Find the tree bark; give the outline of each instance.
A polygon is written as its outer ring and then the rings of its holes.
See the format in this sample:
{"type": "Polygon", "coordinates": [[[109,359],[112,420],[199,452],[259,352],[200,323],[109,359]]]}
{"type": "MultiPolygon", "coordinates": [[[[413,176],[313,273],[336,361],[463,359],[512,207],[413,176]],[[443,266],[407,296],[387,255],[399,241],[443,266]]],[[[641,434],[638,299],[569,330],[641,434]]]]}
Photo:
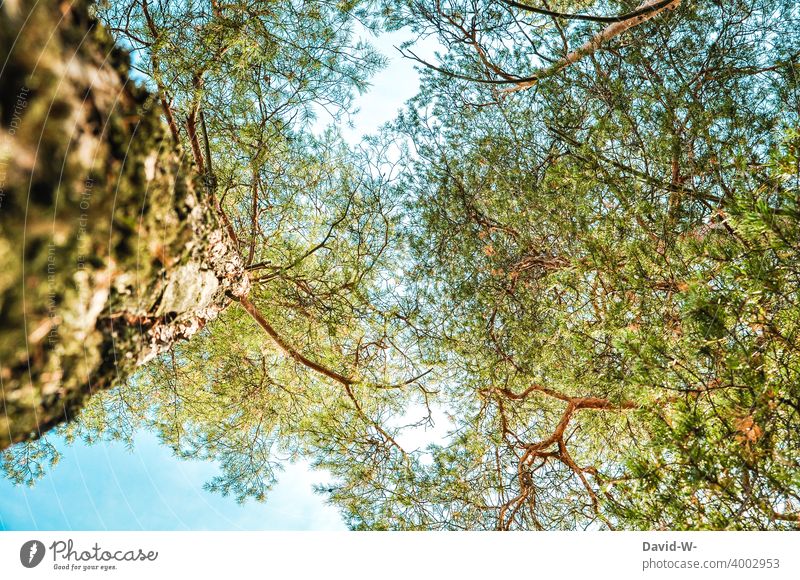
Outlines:
{"type": "Polygon", "coordinates": [[[60,423],[72,419],[92,393],[126,380],[137,367],[199,331],[229,303],[230,297],[246,296],[250,286],[238,251],[207,200],[198,172],[170,137],[162,121],[161,101],[128,78],[129,56],[115,46],[107,31],[89,16],[86,1],[6,0],[0,7],[0,344],[0,448],[38,436],[60,423]]]}

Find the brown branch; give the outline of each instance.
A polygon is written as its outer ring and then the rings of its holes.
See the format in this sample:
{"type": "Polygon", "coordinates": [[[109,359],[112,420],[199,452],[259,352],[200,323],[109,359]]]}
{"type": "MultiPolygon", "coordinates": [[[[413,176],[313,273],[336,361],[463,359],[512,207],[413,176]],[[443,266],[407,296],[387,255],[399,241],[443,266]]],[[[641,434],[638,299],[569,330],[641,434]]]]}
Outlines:
{"type": "Polygon", "coordinates": [[[219,215],[230,237],[236,245],[238,250],[240,244],[239,239],[231,223],[218,198],[212,193],[212,196],[215,209],[219,215]]]}
{"type": "MultiPolygon", "coordinates": [[[[200,172],[204,174],[207,191],[213,202],[214,207],[221,219],[230,237],[239,249],[240,245],[239,239],[222,205],[222,201],[216,197],[217,181],[213,169],[210,145],[204,112],[199,106],[194,107],[199,117],[205,152],[205,170],[204,172],[202,164],[198,165],[200,172]]],[[[202,85],[202,77],[198,75],[195,78],[195,88],[199,90],[202,85]]]]}
{"type": "Polygon", "coordinates": [[[507,93],[528,89],[541,80],[554,75],[589,55],[593,54],[605,44],[628,30],[653,18],[664,12],[673,10],[680,5],[681,0],[673,0],[667,3],[657,0],[646,0],[637,8],[637,12],[659,5],[660,7],[649,12],[641,13],[635,17],[608,25],[579,48],[572,51],[556,62],[519,82],[515,86],[502,90],[507,93]]]}
{"type": "Polygon", "coordinates": [[[515,393],[507,388],[495,388],[494,390],[513,400],[525,400],[531,393],[538,392],[563,401],[568,403],[573,406],[575,410],[582,409],[601,409],[614,410],[633,409],[638,407],[635,403],[627,401],[616,404],[604,398],[592,397],[572,397],[550,388],[539,385],[532,385],[521,393],[515,393]]]}
{"type": "Polygon", "coordinates": [[[511,400],[524,400],[532,393],[539,392],[560,400],[568,402],[572,399],[570,397],[552,389],[538,385],[532,385],[521,393],[515,393],[507,388],[496,388],[495,391],[501,393],[511,400]]]}
{"type": "Polygon", "coordinates": [[[768,513],[772,519],[792,522],[800,524],[800,512],[792,513],[783,513],[773,510],[768,513]]]}
{"type": "Polygon", "coordinates": [[[258,231],[258,169],[254,165],[253,170],[252,199],[252,216],[250,238],[250,245],[247,259],[245,263],[246,268],[249,269],[254,260],[256,241],[256,235],[258,231]]]}
{"type": "MultiPolygon", "coordinates": [[[[155,54],[155,49],[151,49],[151,59],[153,70],[153,76],[157,86],[161,103],[164,110],[171,133],[176,144],[180,144],[180,138],[178,128],[172,110],[170,103],[168,102],[166,89],[163,84],[158,73],[159,69],[159,62],[155,54]]],[[[149,29],[154,41],[157,42],[159,34],[154,22],[149,12],[147,0],[143,0],[142,5],[145,18],[149,29]]]]}
{"type": "Polygon", "coordinates": [[[375,421],[369,418],[354,395],[351,386],[352,383],[344,385],[346,393],[354,405],[359,414],[379,432],[389,443],[400,451],[402,455],[406,455],[405,450],[396,442],[394,438],[390,435],[375,421]]]}
{"type": "Polygon", "coordinates": [[[189,140],[193,155],[194,160],[200,174],[205,174],[203,158],[197,134],[197,116],[198,108],[194,106],[187,117],[186,123],[189,140]]]}
{"type": "Polygon", "coordinates": [[[441,6],[437,1],[437,11],[441,17],[445,19],[452,26],[460,31],[467,43],[473,46],[480,60],[484,65],[488,69],[507,81],[518,81],[519,79],[513,75],[508,74],[493,63],[491,61],[481,46],[478,39],[474,21],[473,20],[472,29],[468,30],[453,17],[447,14],[442,10],[441,6]]]}
{"type": "Polygon", "coordinates": [[[337,382],[343,386],[348,397],[352,402],[356,410],[365,421],[374,427],[379,434],[392,446],[399,450],[404,457],[408,455],[390,434],[385,431],[379,424],[368,416],[355,396],[351,386],[358,384],[359,381],[349,378],[330,369],[321,364],[311,360],[306,357],[284,340],[260,312],[256,306],[246,297],[234,297],[251,316],[266,332],[277,346],[287,355],[302,365],[337,382]]]}
{"type": "Polygon", "coordinates": [[[180,145],[180,134],[170,105],[162,91],[159,88],[160,98],[171,133],[175,143],[180,145]]]}
{"type": "Polygon", "coordinates": [[[639,408],[637,404],[633,402],[627,401],[617,404],[610,401],[608,399],[592,397],[579,397],[571,399],[575,404],[575,410],[586,409],[611,410],[617,411],[634,409],[639,408]]]}
{"type": "MultiPolygon", "coordinates": [[[[533,385],[520,393],[516,393],[507,388],[495,388],[491,390],[511,400],[524,401],[533,393],[540,393],[567,403],[566,407],[558,423],[552,433],[543,440],[523,446],[525,450],[519,460],[518,475],[522,487],[520,495],[502,506],[499,515],[498,529],[508,529],[522,502],[532,492],[531,485],[524,484],[529,469],[536,459],[542,459],[546,462],[550,458],[554,458],[562,462],[577,476],[590,498],[592,508],[596,516],[612,529],[611,523],[601,515],[597,493],[586,478],[585,472],[598,477],[597,469],[592,467],[586,468],[579,467],[570,454],[566,445],[565,433],[576,411],[587,409],[619,411],[638,408],[636,404],[630,401],[615,403],[606,398],[592,397],[573,397],[550,388],[539,385],[533,385]],[[554,445],[558,446],[556,452],[547,450],[554,445]],[[512,513],[506,518],[505,514],[510,508],[512,513]]],[[[503,409],[502,400],[497,401],[501,411],[501,420],[504,436],[509,432],[503,409]]]]}
{"type": "Polygon", "coordinates": [[[318,363],[307,358],[284,340],[260,312],[256,306],[246,297],[235,298],[248,313],[266,332],[277,346],[287,355],[302,365],[347,387],[348,387],[358,382],[350,378],[344,376],[318,363]]]}
{"type": "Polygon", "coordinates": [[[501,531],[508,531],[513,521],[516,514],[519,510],[532,491],[528,486],[520,494],[502,506],[498,517],[499,521],[498,529],[501,531]],[[506,521],[505,513],[513,503],[513,507],[511,512],[506,521]]]}
{"type": "Polygon", "coordinates": [[[558,19],[579,20],[604,23],[615,23],[625,21],[660,9],[663,5],[668,4],[671,0],[662,0],[648,4],[643,4],[634,11],[614,16],[599,16],[570,13],[564,13],[536,7],[529,4],[518,2],[515,0],[499,0],[504,4],[530,12],[558,19]]]}
{"type": "Polygon", "coordinates": [[[203,109],[199,108],[199,118],[202,132],[205,154],[207,183],[209,190],[213,192],[216,188],[216,178],[213,170],[211,153],[210,148],[210,143],[203,109]]]}

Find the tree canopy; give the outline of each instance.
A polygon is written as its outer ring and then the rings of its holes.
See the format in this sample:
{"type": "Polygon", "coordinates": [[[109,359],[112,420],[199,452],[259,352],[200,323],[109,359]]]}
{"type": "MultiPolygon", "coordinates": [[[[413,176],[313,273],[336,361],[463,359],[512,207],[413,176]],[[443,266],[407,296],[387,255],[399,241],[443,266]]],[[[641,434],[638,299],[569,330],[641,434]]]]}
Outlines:
{"type": "MultiPolygon", "coordinates": [[[[251,288],[194,337],[153,360],[130,380],[92,398],[78,420],[60,428],[68,437],[131,439],[137,428],[152,429],[181,457],[214,459],[223,472],[207,486],[241,500],[267,498],[282,463],[302,457],[333,474],[333,483],[319,488],[356,529],[797,529],[800,518],[800,11],[792,0],[516,2],[509,0],[313,2],[110,0],[95,7],[98,17],[133,56],[133,66],[159,98],[173,138],[190,158],[248,271],[251,288]],[[383,62],[361,35],[403,28],[442,47],[433,60],[419,54],[412,41],[401,52],[420,63],[421,89],[392,124],[352,147],[336,131],[383,62]],[[421,449],[404,448],[403,435],[430,424],[436,415],[449,420],[448,436],[421,449]],[[328,130],[313,129],[319,115],[330,116],[328,130]]],[[[5,451],[5,470],[20,481],[38,476],[49,445],[41,440],[5,451]]]]}

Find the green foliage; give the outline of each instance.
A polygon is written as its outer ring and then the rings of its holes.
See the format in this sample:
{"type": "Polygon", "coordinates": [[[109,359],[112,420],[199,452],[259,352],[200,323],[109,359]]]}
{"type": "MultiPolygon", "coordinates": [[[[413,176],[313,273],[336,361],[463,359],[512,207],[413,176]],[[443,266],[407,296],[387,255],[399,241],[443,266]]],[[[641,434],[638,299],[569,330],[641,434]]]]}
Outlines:
{"type": "Polygon", "coordinates": [[[509,95],[465,77],[499,80],[498,69],[524,77],[536,57],[558,50],[564,33],[573,47],[587,37],[586,26],[569,22],[560,30],[545,25],[522,31],[528,16],[510,11],[494,16],[481,3],[449,2],[439,10],[408,12],[404,16],[420,33],[435,33],[446,48],[437,72],[428,72],[419,97],[395,125],[417,154],[406,165],[401,186],[410,218],[406,232],[417,264],[413,284],[423,298],[428,344],[443,369],[441,398],[456,420],[452,437],[429,449],[432,461],[403,472],[390,465],[376,477],[353,488],[351,478],[332,494],[356,527],[553,529],[591,527],[686,529],[768,529],[797,527],[798,515],[797,303],[797,139],[796,16],[788,3],[740,2],[723,6],[691,4],[538,83],[529,91],[509,95]],[[568,402],[600,397],[609,408],[568,412],[568,402]]]}
{"type": "Polygon", "coordinates": [[[48,469],[54,468],[58,463],[61,456],[55,447],[43,436],[36,440],[15,445],[3,451],[0,460],[5,477],[15,484],[33,486],[38,479],[44,476],[48,469]]]}

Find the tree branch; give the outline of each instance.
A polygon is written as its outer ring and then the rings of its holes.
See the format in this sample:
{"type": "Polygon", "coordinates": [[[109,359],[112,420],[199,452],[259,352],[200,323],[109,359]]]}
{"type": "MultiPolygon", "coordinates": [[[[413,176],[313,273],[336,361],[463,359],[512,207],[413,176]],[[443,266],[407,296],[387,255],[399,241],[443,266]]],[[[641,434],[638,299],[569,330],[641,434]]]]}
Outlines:
{"type": "Polygon", "coordinates": [[[681,0],[671,0],[667,3],[663,0],[647,0],[637,9],[638,15],[622,21],[616,21],[603,29],[578,49],[572,51],[555,63],[537,72],[524,80],[517,82],[516,86],[504,89],[503,92],[508,93],[528,89],[541,80],[554,75],[585,57],[594,53],[604,44],[628,30],[645,22],[664,12],[673,10],[680,5],[681,0]],[[643,12],[646,8],[650,11],[643,12]]]}
{"type": "MultiPolygon", "coordinates": [[[[153,70],[153,77],[156,82],[161,103],[164,110],[171,133],[176,144],[180,144],[180,136],[170,103],[168,102],[166,90],[162,83],[158,73],[159,67],[159,62],[152,47],[150,53],[153,70]]],[[[158,41],[159,32],[149,12],[147,0],[142,1],[143,12],[150,32],[153,37],[154,43],[158,41]]]]}
{"type": "Polygon", "coordinates": [[[368,416],[355,396],[352,387],[360,382],[330,369],[321,364],[307,358],[284,340],[248,298],[244,297],[234,297],[251,316],[266,332],[277,346],[287,355],[302,365],[314,371],[335,381],[343,386],[348,397],[352,402],[357,412],[368,424],[372,425],[381,436],[392,446],[399,450],[403,457],[407,455],[405,451],[390,434],[385,431],[379,424],[368,416]]]}
{"type": "Polygon", "coordinates": [[[558,12],[533,6],[513,0],[499,0],[504,4],[530,12],[555,18],[596,22],[603,23],[614,23],[621,22],[654,12],[671,3],[672,0],[661,0],[646,5],[644,4],[632,12],[614,16],[599,16],[558,12]]]}
{"type": "Polygon", "coordinates": [[[250,238],[250,245],[247,259],[245,263],[246,270],[249,270],[252,264],[255,255],[256,237],[258,230],[258,215],[259,211],[258,202],[258,187],[259,177],[257,168],[254,164],[253,169],[252,198],[252,216],[250,238]]]}
{"type": "Polygon", "coordinates": [[[273,341],[283,352],[302,365],[347,387],[356,383],[353,379],[344,376],[314,361],[310,360],[285,341],[271,325],[252,302],[246,297],[235,298],[259,325],[263,328],[273,341]]]}

